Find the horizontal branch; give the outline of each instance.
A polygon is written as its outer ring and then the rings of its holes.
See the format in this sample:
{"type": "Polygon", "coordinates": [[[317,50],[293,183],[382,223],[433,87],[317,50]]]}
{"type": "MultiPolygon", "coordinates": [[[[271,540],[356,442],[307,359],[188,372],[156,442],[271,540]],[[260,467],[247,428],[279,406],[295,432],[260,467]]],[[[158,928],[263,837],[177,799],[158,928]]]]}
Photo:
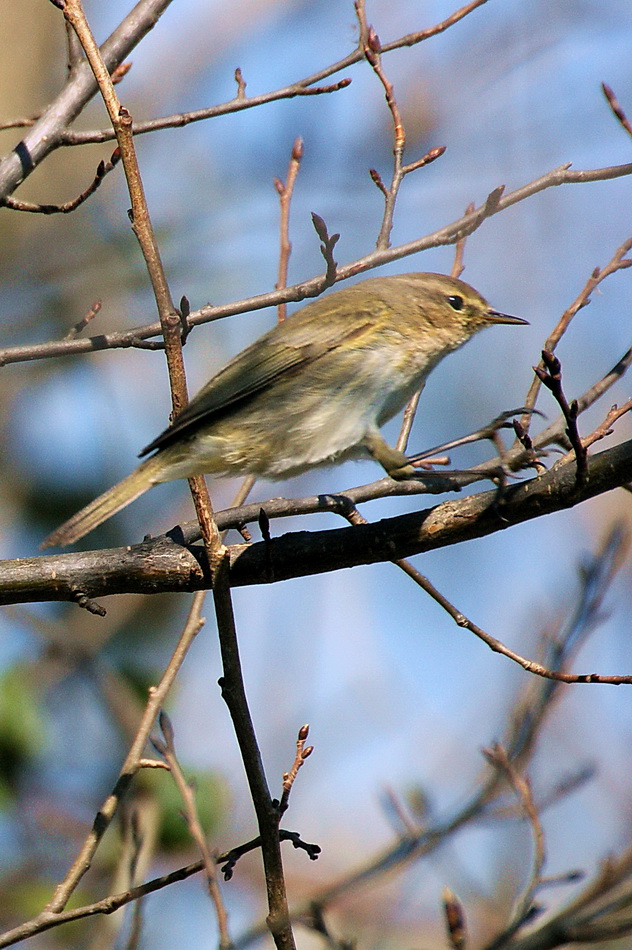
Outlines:
{"type": "MultiPolygon", "coordinates": [[[[287,533],[270,541],[230,546],[231,586],[246,586],[262,584],[406,557],[498,532],[519,523],[571,507],[632,480],[632,440],[590,457],[586,483],[577,487],[575,461],[560,462],[544,475],[507,488],[499,503],[497,491],[481,492],[466,498],[446,501],[434,507],[363,525],[319,531],[287,533]]],[[[88,598],[121,593],[183,592],[202,589],[211,585],[201,546],[184,547],[177,539],[177,532],[130,547],[0,561],[0,604],[54,600],[84,602],[88,598]]]]}
{"type": "MultiPolygon", "coordinates": [[[[373,252],[346,265],[337,265],[336,282],[368,271],[382,265],[435,247],[454,244],[480,227],[484,220],[533,195],[552,187],[564,184],[594,182],[632,175],[632,163],[622,165],[589,170],[571,170],[568,164],[552,170],[508,194],[502,196],[502,187],[494,190],[482,205],[453,222],[432,233],[405,244],[373,252]]],[[[117,348],[140,346],[142,342],[161,333],[160,324],[156,322],[123,331],[78,338],[0,348],[0,366],[12,363],[50,358],[117,348]]],[[[327,275],[319,275],[301,283],[220,306],[208,305],[190,313],[187,319],[188,326],[202,325],[222,318],[319,296],[329,285],[327,275]]]]}

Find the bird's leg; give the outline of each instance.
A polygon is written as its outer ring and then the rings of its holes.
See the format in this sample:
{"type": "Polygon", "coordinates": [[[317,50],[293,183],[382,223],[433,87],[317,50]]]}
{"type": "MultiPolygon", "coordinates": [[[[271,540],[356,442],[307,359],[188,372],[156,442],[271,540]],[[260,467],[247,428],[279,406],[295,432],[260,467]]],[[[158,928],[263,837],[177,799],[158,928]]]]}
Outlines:
{"type": "Polygon", "coordinates": [[[405,453],[391,447],[378,432],[368,432],[363,442],[369,453],[384,469],[389,476],[396,480],[403,480],[420,477],[420,471],[411,465],[405,453]]]}

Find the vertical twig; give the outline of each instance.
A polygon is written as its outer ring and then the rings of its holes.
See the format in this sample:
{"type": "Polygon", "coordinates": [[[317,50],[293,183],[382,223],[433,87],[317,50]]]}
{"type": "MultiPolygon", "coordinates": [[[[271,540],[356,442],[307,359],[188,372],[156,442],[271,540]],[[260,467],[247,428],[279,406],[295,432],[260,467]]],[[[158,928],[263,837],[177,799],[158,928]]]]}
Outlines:
{"type": "Polygon", "coordinates": [[[623,109],[617,99],[611,87],[607,83],[602,83],[602,89],[612,111],[616,118],[627,133],[632,137],[632,123],[627,117],[623,109]]]}
{"type": "Polygon", "coordinates": [[[488,749],[483,749],[483,753],[488,762],[506,777],[521,805],[525,817],[528,821],[531,829],[533,841],[533,858],[531,872],[522,895],[518,901],[510,920],[500,936],[488,946],[488,950],[498,950],[506,944],[506,940],[518,930],[530,917],[535,909],[534,900],[536,892],[541,885],[546,856],[543,828],[533,798],[529,779],[521,776],[502,745],[497,743],[488,749]]]}
{"type": "Polygon", "coordinates": [[[218,625],[223,671],[220,686],[234,726],[257,819],[266,881],[268,904],[267,924],[278,950],[294,950],[295,946],[288,907],[279,833],[279,810],[271,797],[245,692],[230,589],[228,552],[216,561],[213,576],[213,595],[218,625]]]}
{"type": "Polygon", "coordinates": [[[289,772],[283,773],[283,780],[282,793],[278,808],[279,820],[289,807],[289,797],[299,771],[305,761],[313,753],[313,746],[306,746],[305,744],[309,734],[309,725],[305,724],[299,730],[296,745],[296,752],[294,761],[289,772]]]}
{"type": "MultiPolygon", "coordinates": [[[[59,0],[58,4],[74,30],[83,48],[98,85],[117,139],[131,200],[130,220],[146,264],[156,302],[164,339],[173,409],[176,413],[183,409],[188,400],[181,337],[181,320],[172,300],[148,208],[134,144],[132,115],[120,102],[85,15],[81,0],[59,0]]],[[[189,478],[189,484],[205,544],[208,559],[211,566],[221,544],[219,533],[213,519],[210,497],[203,476],[189,478]]]]}
{"type": "Polygon", "coordinates": [[[377,169],[369,169],[370,176],[384,197],[384,210],[382,222],[376,244],[377,251],[389,248],[396,202],[401,183],[406,175],[434,161],[445,153],[446,147],[440,146],[430,150],[420,158],[404,166],[403,159],[406,142],[406,134],[392,84],[387,77],[382,67],[380,54],[382,47],[378,36],[373,27],[367,24],[365,5],[365,0],[355,0],[355,8],[359,26],[359,48],[382,84],[393,125],[393,168],[390,186],[386,187],[377,169]]]}
{"type": "MultiPolygon", "coordinates": [[[[377,169],[370,169],[370,176],[384,197],[384,210],[382,222],[376,244],[377,250],[383,250],[389,247],[398,192],[404,177],[411,172],[433,161],[444,153],[445,146],[433,149],[416,161],[407,165],[402,164],[406,141],[406,134],[392,84],[388,79],[382,67],[380,54],[381,46],[379,38],[372,26],[368,26],[366,18],[365,0],[355,0],[355,8],[359,26],[359,46],[383,87],[393,126],[393,168],[390,186],[386,187],[377,169]]],[[[401,451],[405,451],[423,387],[410,400],[406,407],[396,447],[401,451]]]]}
{"type": "Polygon", "coordinates": [[[132,116],[119,100],[110,75],[104,63],[84,12],[81,0],[63,0],[63,14],[73,28],[83,48],[98,85],[120,148],[122,160],[132,206],[130,216],[132,227],[145,260],[152,285],[165,340],[166,352],[175,411],[182,409],[186,403],[186,387],[180,342],[180,320],[172,301],[149,213],[133,139],[132,116]]]}
{"type": "Polygon", "coordinates": [[[400,451],[404,452],[406,451],[410,434],[415,417],[419,401],[425,384],[422,384],[419,390],[411,397],[404,410],[402,423],[396,444],[396,448],[400,451]]]}
{"type": "MultiPolygon", "coordinates": [[[[455,244],[455,254],[453,264],[451,271],[451,276],[459,279],[464,269],[463,261],[465,246],[467,235],[465,235],[458,239],[455,244]]],[[[465,213],[467,215],[471,214],[475,211],[475,206],[474,202],[470,202],[467,207],[465,213]]]]}
{"type": "Polygon", "coordinates": [[[67,20],[65,24],[67,51],[67,70],[69,74],[82,61],[83,51],[75,32],[67,20]]]}
{"type": "MultiPolygon", "coordinates": [[[[285,183],[277,178],[273,181],[280,198],[280,246],[278,279],[276,285],[277,290],[285,288],[287,284],[288,266],[292,248],[289,236],[289,215],[291,200],[303,153],[303,143],[300,137],[294,142],[285,183]]],[[[286,319],[287,307],[286,303],[279,303],[278,308],[278,322],[282,323],[286,319]]]]}
{"type": "Polygon", "coordinates": [[[165,712],[161,711],[159,721],[164,741],[153,739],[153,745],[163,755],[183,801],[188,828],[199,850],[203,860],[208,891],[214,906],[218,925],[220,940],[220,950],[228,950],[232,945],[228,929],[228,918],[217,879],[216,862],[211,853],[199,817],[193,789],[185,778],[176,754],[174,731],[170,720],[165,712]]]}
{"type": "Polygon", "coordinates": [[[380,55],[381,43],[373,27],[367,24],[364,0],[356,0],[355,7],[360,30],[359,44],[367,60],[382,84],[387,104],[391,114],[393,125],[393,150],[394,162],[390,188],[386,188],[375,170],[371,170],[371,176],[384,195],[385,205],[382,223],[376,244],[376,249],[387,249],[390,245],[390,235],[392,230],[394,210],[398,191],[404,176],[403,165],[403,154],[406,140],[406,136],[392,86],[382,69],[380,55]]]}
{"type": "MultiPolygon", "coordinates": [[[[226,553],[213,518],[211,505],[204,479],[200,477],[189,480],[207,554],[224,669],[224,688],[231,701],[227,701],[235,726],[259,822],[269,901],[269,924],[278,948],[291,950],[294,946],[285,893],[277,819],[267,787],[243,685],[231,597],[226,553]]],[[[146,261],[163,329],[174,411],[182,409],[187,399],[180,333],[180,318],[172,302],[150,219],[134,146],[131,115],[120,104],[82,10],[80,0],[65,0],[64,13],[76,30],[100,87],[120,147],[132,204],[132,225],[146,261]]]]}

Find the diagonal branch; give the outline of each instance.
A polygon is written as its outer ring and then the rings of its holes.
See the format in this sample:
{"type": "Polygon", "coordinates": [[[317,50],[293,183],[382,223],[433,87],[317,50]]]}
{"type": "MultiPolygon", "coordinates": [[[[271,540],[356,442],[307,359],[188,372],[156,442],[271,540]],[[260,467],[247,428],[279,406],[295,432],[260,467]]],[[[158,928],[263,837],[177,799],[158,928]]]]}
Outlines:
{"type": "MultiPolygon", "coordinates": [[[[102,142],[114,138],[111,128],[102,132],[76,133],[68,131],[68,127],[96,93],[97,87],[87,63],[80,63],[74,67],[64,89],[35,122],[9,155],[0,162],[0,198],[10,195],[15,189],[49,153],[63,144],[78,144],[82,142],[102,142]]],[[[246,99],[241,91],[233,100],[218,107],[145,123],[139,131],[151,131],[161,128],[182,126],[190,122],[255,106],[270,101],[302,95],[310,95],[338,90],[349,84],[349,80],[344,80],[322,89],[309,88],[340,71],[360,61],[364,52],[358,48],[341,60],[285,88],[263,96],[246,99]]],[[[100,49],[110,74],[115,71],[129,53],[155,25],[172,0],[140,0],[100,49]]],[[[445,20],[435,26],[407,35],[383,46],[385,52],[414,45],[441,33],[458,22],[488,0],[473,0],[445,20]]],[[[52,1],[62,9],[61,2],[52,1]]]]}
{"type": "MultiPolygon", "coordinates": [[[[6,197],[59,145],[61,134],[73,121],[97,92],[97,83],[87,62],[83,62],[74,68],[62,91],[9,154],[0,163],[0,196],[6,197]]],[[[156,24],[172,0],[140,0],[101,47],[101,55],[110,74],[156,24]]]]}
{"type": "MultiPolygon", "coordinates": [[[[551,187],[567,184],[603,181],[632,175],[632,163],[623,165],[580,171],[571,171],[568,164],[552,170],[540,177],[503,196],[491,207],[488,198],[480,208],[469,211],[460,218],[432,233],[401,245],[373,252],[350,263],[336,266],[335,278],[337,282],[431,248],[456,244],[475,231],[486,218],[551,187]]],[[[137,346],[139,342],[158,335],[161,331],[160,323],[152,323],[128,330],[76,340],[65,340],[0,348],[0,365],[116,348],[127,348],[137,346]]],[[[194,326],[288,302],[298,302],[317,296],[331,284],[330,275],[320,275],[289,287],[218,306],[207,305],[189,314],[188,325],[194,326]]]]}

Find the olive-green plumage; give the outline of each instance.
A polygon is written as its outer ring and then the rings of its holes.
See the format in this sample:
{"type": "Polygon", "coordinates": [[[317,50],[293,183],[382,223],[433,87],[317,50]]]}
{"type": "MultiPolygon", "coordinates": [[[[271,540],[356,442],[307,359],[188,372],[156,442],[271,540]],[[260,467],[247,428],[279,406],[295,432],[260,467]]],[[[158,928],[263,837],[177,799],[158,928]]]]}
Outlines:
{"type": "Polygon", "coordinates": [[[371,455],[395,478],[414,477],[415,473],[403,454],[389,447],[377,430],[402,408],[437,363],[484,327],[499,323],[522,324],[526,321],[497,312],[466,282],[429,272],[368,279],[315,300],[266,333],[219,371],[163,432],[140,453],[156,452],[122,481],[91,503],[50,535],[42,546],[64,545],[77,540],[157,483],[199,474],[263,476],[274,480],[344,459],[371,455]]]}

